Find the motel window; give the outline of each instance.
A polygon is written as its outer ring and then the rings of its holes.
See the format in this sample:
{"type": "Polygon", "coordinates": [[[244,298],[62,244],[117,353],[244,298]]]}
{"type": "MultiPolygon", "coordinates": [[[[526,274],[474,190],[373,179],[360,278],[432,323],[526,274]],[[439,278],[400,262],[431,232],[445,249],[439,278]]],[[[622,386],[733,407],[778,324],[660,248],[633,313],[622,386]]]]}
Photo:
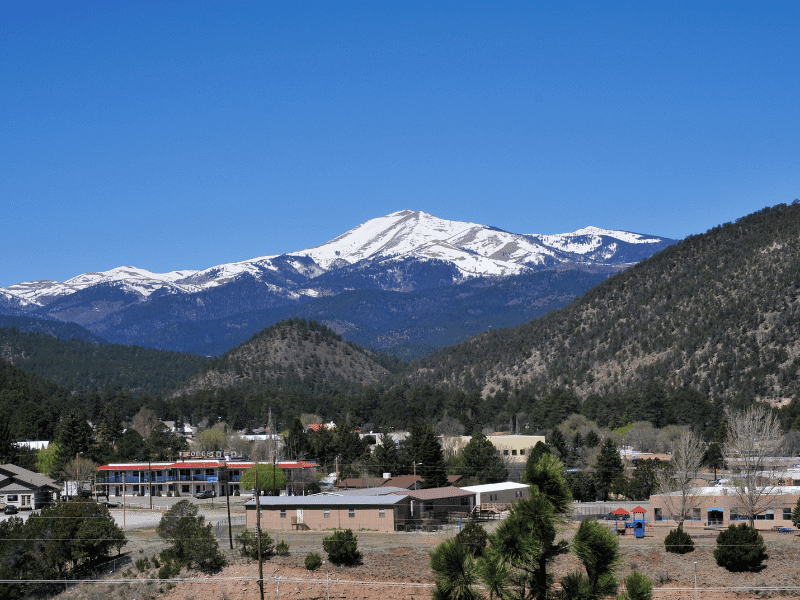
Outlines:
{"type": "Polygon", "coordinates": [[[355,516],[355,510],[354,508],[350,508],[349,511],[349,518],[354,518],[355,516]]]}
{"type": "Polygon", "coordinates": [[[503,450],[503,454],[506,456],[510,455],[509,454],[509,451],[506,449],[507,450],[503,450]]]}
{"type": "Polygon", "coordinates": [[[660,508],[654,508],[654,520],[657,521],[662,521],[663,519],[662,509],[660,508]]]}
{"type": "Polygon", "coordinates": [[[330,509],[324,509],[324,518],[330,518],[330,509]]]}
{"type": "Polygon", "coordinates": [[[515,456],[517,455],[517,450],[513,449],[512,450],[512,455],[515,456]]]}
{"type": "Polygon", "coordinates": [[[284,509],[280,509],[280,518],[286,518],[287,515],[285,507],[284,509]]]}
{"type": "Polygon", "coordinates": [[[520,451],[520,455],[524,456],[525,454],[525,449],[521,449],[520,451]]]}
{"type": "Polygon", "coordinates": [[[379,511],[379,518],[385,518],[385,510],[384,508],[380,508],[379,511]]]}
{"type": "Polygon", "coordinates": [[[182,488],[181,491],[183,493],[189,493],[190,491],[190,486],[188,485],[182,485],[181,488],[182,488]]]}
{"type": "Polygon", "coordinates": [[[783,520],[791,520],[792,510],[792,508],[783,507],[783,520]]]}

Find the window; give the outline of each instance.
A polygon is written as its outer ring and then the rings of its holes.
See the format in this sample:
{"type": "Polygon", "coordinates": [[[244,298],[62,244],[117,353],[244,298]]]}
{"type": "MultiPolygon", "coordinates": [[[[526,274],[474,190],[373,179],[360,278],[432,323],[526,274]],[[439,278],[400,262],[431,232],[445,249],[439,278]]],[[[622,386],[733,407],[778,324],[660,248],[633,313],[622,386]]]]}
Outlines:
{"type": "Polygon", "coordinates": [[[520,455],[524,456],[525,454],[525,449],[521,449],[520,451],[520,455]]]}
{"type": "Polygon", "coordinates": [[[701,512],[700,508],[693,508],[692,511],[692,520],[695,521],[700,521],[701,519],[701,512]]]}
{"type": "Polygon", "coordinates": [[[515,456],[519,453],[517,451],[516,449],[512,449],[512,455],[515,456]]]}
{"type": "Polygon", "coordinates": [[[783,510],[783,520],[791,520],[792,509],[790,508],[784,507],[783,510]]]}
{"type": "Polygon", "coordinates": [[[184,493],[189,493],[190,491],[190,486],[188,485],[182,485],[181,488],[181,492],[184,493]]]}
{"type": "Polygon", "coordinates": [[[379,511],[379,518],[385,518],[385,510],[384,508],[380,508],[379,511]]]}
{"type": "Polygon", "coordinates": [[[657,521],[662,521],[663,519],[662,509],[660,508],[654,508],[654,520],[657,521]]]}
{"type": "Polygon", "coordinates": [[[355,510],[354,508],[350,508],[348,512],[349,512],[349,518],[354,518],[355,516],[355,510]]]}
{"type": "Polygon", "coordinates": [[[330,518],[330,509],[324,509],[324,518],[330,518]]]}
{"type": "Polygon", "coordinates": [[[506,448],[504,451],[503,449],[503,454],[506,456],[510,455],[509,454],[509,452],[506,448]]]}
{"type": "Polygon", "coordinates": [[[280,518],[286,518],[287,513],[285,507],[284,509],[280,509],[280,518]]]}

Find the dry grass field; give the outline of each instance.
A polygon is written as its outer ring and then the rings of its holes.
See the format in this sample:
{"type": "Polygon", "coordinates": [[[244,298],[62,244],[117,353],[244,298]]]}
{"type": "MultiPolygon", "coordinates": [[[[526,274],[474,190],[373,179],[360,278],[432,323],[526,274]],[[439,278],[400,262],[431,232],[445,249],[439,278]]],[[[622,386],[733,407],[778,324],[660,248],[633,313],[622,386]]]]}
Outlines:
{"type": "MultiPolygon", "coordinates": [[[[363,564],[355,567],[337,567],[326,563],[317,571],[309,572],[302,565],[307,552],[317,552],[325,559],[321,539],[330,533],[310,532],[294,532],[284,535],[272,532],[272,537],[289,541],[291,553],[286,557],[274,557],[264,563],[264,597],[295,599],[331,598],[357,600],[398,600],[404,598],[430,598],[434,579],[429,563],[429,552],[454,532],[381,534],[358,531],[359,548],[364,555],[363,564]]],[[[765,569],[757,573],[730,573],[717,566],[713,558],[715,531],[695,532],[696,551],[682,556],[667,553],[662,545],[667,528],[648,529],[645,539],[637,539],[629,535],[619,537],[622,559],[618,572],[621,578],[636,569],[655,581],[654,599],[721,600],[776,597],[800,599],[800,537],[770,532],[765,533],[769,556],[765,569]],[[694,589],[696,561],[698,589],[694,589]]],[[[221,572],[212,576],[183,573],[171,583],[146,581],[156,570],[141,573],[131,564],[115,573],[107,583],[77,584],[58,597],[80,600],[144,600],[160,598],[175,600],[225,599],[230,600],[259,600],[258,564],[229,553],[230,564],[221,572]]],[[[128,550],[133,561],[138,557],[156,555],[162,544],[151,530],[132,534],[128,550]]],[[[556,578],[581,567],[575,556],[567,555],[558,559],[553,568],[556,578]]],[[[569,538],[578,525],[568,525],[562,533],[569,538]]],[[[227,537],[219,541],[222,548],[228,549],[227,537]]]]}

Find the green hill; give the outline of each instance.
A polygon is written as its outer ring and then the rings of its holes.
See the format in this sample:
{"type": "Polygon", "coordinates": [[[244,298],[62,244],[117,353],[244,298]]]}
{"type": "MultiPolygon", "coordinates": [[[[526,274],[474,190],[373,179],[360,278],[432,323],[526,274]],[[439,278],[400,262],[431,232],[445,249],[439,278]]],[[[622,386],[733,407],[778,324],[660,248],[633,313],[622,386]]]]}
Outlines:
{"type": "Polygon", "coordinates": [[[529,386],[542,390],[563,386],[572,388],[579,397],[625,390],[655,382],[670,390],[690,386],[711,399],[764,400],[779,404],[800,393],[800,201],[787,205],[777,205],[689,238],[606,280],[566,307],[518,327],[482,334],[424,358],[410,380],[416,385],[429,384],[483,392],[529,386]]]}

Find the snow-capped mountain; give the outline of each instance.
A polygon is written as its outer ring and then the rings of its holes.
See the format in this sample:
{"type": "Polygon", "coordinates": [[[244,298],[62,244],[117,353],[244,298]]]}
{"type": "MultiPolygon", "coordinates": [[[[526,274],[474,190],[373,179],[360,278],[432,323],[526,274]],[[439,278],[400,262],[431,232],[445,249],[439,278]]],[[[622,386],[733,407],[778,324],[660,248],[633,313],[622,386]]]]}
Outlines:
{"type": "Polygon", "coordinates": [[[81,274],[66,281],[31,281],[0,288],[0,314],[75,323],[111,342],[206,354],[223,352],[284,317],[304,316],[318,320],[361,344],[392,351],[404,340],[419,340],[424,347],[447,345],[488,327],[511,326],[568,303],[617,269],[639,261],[674,242],[664,238],[591,227],[560,235],[518,234],[479,224],[441,219],[427,213],[404,210],[368,221],[324,244],[284,255],[269,255],[202,269],[157,273],[131,266],[81,274]],[[437,306],[436,318],[428,309],[437,306]]]}
{"type": "Polygon", "coordinates": [[[294,297],[301,295],[316,296],[322,292],[314,287],[314,280],[321,275],[355,265],[372,265],[401,260],[439,261],[452,265],[456,274],[454,281],[477,277],[506,277],[553,267],[560,264],[607,265],[620,266],[635,262],[674,242],[665,238],[589,227],[570,233],[554,235],[518,234],[479,224],[442,219],[421,211],[404,210],[368,221],[322,245],[284,255],[270,255],[243,261],[218,265],[200,271],[178,270],[167,273],[157,273],[131,266],[118,267],[109,271],[84,273],[66,281],[31,281],[0,288],[0,292],[8,301],[17,300],[22,306],[41,307],[85,289],[100,286],[113,286],[145,299],[154,294],[193,294],[226,285],[243,276],[249,276],[263,283],[267,291],[294,297]]]}

